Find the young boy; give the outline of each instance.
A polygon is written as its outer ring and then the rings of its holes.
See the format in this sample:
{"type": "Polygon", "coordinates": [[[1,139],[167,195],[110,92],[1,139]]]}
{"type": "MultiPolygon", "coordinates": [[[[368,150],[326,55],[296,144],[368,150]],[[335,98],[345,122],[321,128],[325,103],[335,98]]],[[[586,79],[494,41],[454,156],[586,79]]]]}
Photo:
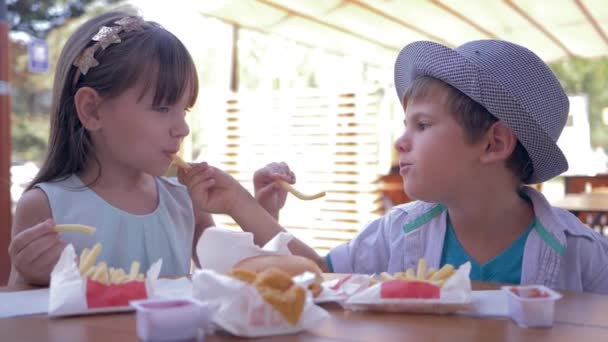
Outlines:
{"type": "MultiPolygon", "coordinates": [[[[294,253],[315,259],[324,270],[341,273],[369,273],[406,271],[424,257],[428,267],[438,268],[448,263],[457,267],[467,261],[472,263],[471,279],[475,280],[518,284],[542,284],[553,288],[602,293],[608,293],[608,242],[567,211],[551,207],[541,193],[524,185],[543,182],[567,170],[567,162],[556,142],[566,122],[569,105],[567,97],[553,73],[535,54],[523,47],[503,41],[484,40],[469,42],[455,49],[424,41],[409,44],[400,53],[395,64],[395,83],[398,96],[405,109],[405,131],[396,143],[399,154],[399,165],[406,193],[419,201],[395,207],[386,215],[372,222],[350,242],[335,248],[323,259],[298,240],[289,245],[294,253]]],[[[250,216],[232,214],[243,229],[253,231],[259,244],[267,240],[282,229],[242,190],[236,192],[237,199],[221,209],[228,212],[249,212],[250,216]]],[[[276,171],[266,169],[267,177],[257,176],[256,193],[270,186],[268,180],[279,175],[276,171]]]]}

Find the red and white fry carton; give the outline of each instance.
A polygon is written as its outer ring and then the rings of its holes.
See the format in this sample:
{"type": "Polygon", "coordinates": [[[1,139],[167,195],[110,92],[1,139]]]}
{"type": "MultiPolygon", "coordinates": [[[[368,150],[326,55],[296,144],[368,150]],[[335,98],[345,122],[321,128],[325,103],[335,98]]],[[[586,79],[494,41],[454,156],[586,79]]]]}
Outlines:
{"type": "Polygon", "coordinates": [[[439,314],[454,313],[454,312],[466,309],[470,306],[472,299],[472,291],[471,282],[469,277],[471,265],[467,262],[459,267],[446,281],[439,291],[439,298],[386,298],[381,295],[383,288],[383,282],[374,285],[349,297],[342,305],[347,309],[356,311],[363,310],[391,312],[430,313],[439,314]]]}
{"type": "Polygon", "coordinates": [[[155,262],[147,271],[145,281],[132,281],[121,284],[106,285],[82,276],[76,262],[77,256],[71,243],[63,251],[51,274],[48,316],[62,316],[88,314],[128,311],[134,310],[128,303],[132,300],[145,299],[153,296],[156,282],[162,265],[162,260],[155,262]]]}
{"type": "MultiPolygon", "coordinates": [[[[307,292],[306,300],[297,324],[291,324],[275,309],[262,298],[255,287],[238,279],[219,273],[213,270],[206,269],[204,270],[196,270],[192,278],[194,298],[201,302],[210,313],[214,324],[234,335],[244,337],[255,337],[292,334],[314,327],[319,321],[329,317],[328,312],[315,304],[310,293],[307,292]]],[[[306,288],[309,282],[314,281],[314,274],[308,272],[293,278],[295,283],[306,288]]]]}

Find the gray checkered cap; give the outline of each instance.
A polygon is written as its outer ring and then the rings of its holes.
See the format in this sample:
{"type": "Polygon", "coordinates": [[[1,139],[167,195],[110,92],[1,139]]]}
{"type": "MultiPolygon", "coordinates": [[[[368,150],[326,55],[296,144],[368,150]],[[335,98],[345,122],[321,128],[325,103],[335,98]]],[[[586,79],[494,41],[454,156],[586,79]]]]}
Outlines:
{"type": "Polygon", "coordinates": [[[492,114],[511,128],[530,156],[534,170],[529,183],[539,183],[555,177],[568,169],[568,162],[556,143],[565,125],[569,109],[568,98],[556,77],[542,60],[531,51],[521,46],[504,41],[492,40],[479,40],[466,43],[454,49],[429,41],[420,41],[409,44],[402,49],[397,58],[394,72],[395,86],[401,102],[407,89],[418,76],[430,76],[443,81],[456,88],[483,106],[492,114]]]}

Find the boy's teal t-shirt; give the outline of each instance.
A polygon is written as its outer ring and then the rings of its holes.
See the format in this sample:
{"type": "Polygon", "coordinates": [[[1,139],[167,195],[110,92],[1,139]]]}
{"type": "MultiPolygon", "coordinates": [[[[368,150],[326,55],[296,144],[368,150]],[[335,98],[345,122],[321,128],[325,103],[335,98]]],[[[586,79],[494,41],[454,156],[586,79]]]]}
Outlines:
{"type": "Polygon", "coordinates": [[[448,215],[447,220],[447,226],[441,260],[441,266],[447,264],[451,264],[456,268],[468,261],[471,261],[471,266],[470,279],[476,281],[505,283],[510,284],[519,284],[521,280],[521,275],[523,255],[526,240],[530,232],[534,227],[536,223],[536,218],[524,232],[505,250],[493,259],[484,264],[479,264],[470,258],[459,242],[455,234],[448,215]]]}

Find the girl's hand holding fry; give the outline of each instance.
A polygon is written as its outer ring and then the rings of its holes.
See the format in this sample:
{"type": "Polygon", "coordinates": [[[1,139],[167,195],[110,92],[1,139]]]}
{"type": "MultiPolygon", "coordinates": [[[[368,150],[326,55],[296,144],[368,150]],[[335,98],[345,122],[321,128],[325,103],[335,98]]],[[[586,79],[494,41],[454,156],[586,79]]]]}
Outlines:
{"type": "Polygon", "coordinates": [[[178,170],[178,180],[187,187],[192,201],[195,212],[200,210],[211,213],[217,213],[230,214],[237,206],[236,204],[242,196],[250,196],[248,192],[232,176],[225,172],[209,165],[205,162],[197,164],[192,164],[190,170],[186,171],[182,169],[178,170]]]}
{"type": "Polygon", "coordinates": [[[15,235],[10,243],[8,251],[14,266],[19,273],[28,283],[44,285],[49,284],[50,274],[54,266],[58,260],[66,244],[54,229],[54,223],[52,219],[48,219],[22,231],[15,235]]]}

